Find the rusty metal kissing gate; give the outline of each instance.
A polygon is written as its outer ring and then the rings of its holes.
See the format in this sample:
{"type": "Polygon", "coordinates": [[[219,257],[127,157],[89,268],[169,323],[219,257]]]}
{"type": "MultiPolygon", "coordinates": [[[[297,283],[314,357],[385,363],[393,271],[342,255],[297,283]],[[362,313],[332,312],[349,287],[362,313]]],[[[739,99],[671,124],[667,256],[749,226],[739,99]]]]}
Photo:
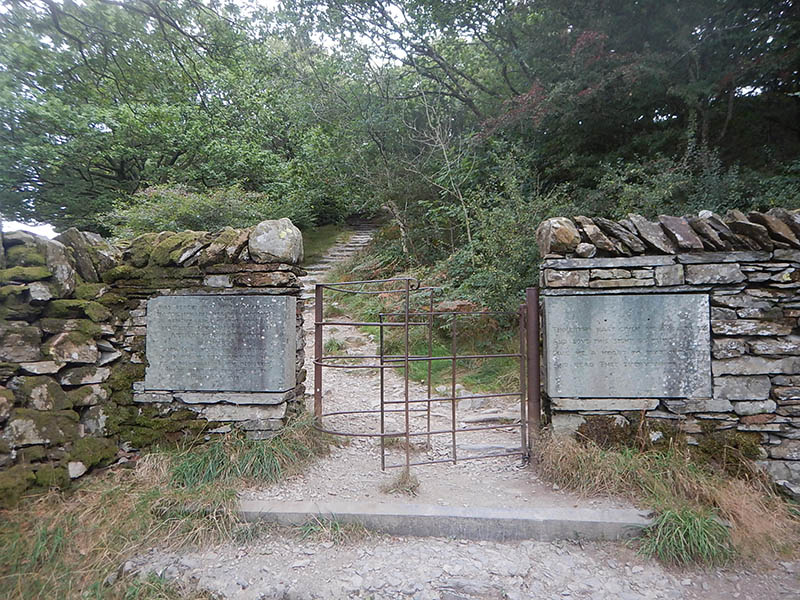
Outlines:
{"type": "Polygon", "coordinates": [[[408,277],[315,285],[314,411],[317,428],[329,434],[380,439],[381,469],[385,469],[518,455],[525,459],[529,457],[532,440],[540,425],[539,346],[538,288],[531,288],[518,312],[438,311],[433,308],[437,288],[421,286],[417,280],[408,277]],[[378,405],[371,405],[369,397],[356,409],[325,411],[323,404],[323,368],[377,370],[379,381],[378,405]],[[487,354],[458,354],[459,324],[466,318],[518,319],[519,352],[487,354]],[[514,359],[519,361],[519,387],[513,392],[459,395],[458,362],[476,360],[514,359]],[[385,299],[401,296],[398,310],[377,313],[376,320],[356,321],[325,319],[326,308],[336,308],[335,301],[325,306],[325,290],[335,294],[378,295],[385,299]],[[458,401],[514,397],[519,398],[519,421],[477,425],[458,423],[458,401]],[[478,431],[519,429],[520,447],[506,451],[459,456],[457,438],[478,431]],[[338,344],[326,350],[323,344],[323,328],[337,326],[370,328],[377,352],[336,354],[338,344]],[[403,372],[402,399],[387,398],[387,371],[400,368],[403,372]],[[434,333],[437,328],[449,333],[450,346],[443,355],[441,344],[435,349],[434,333]],[[433,371],[443,372],[448,368],[448,385],[433,389],[433,371]],[[417,397],[412,388],[412,370],[425,381],[425,392],[417,397]],[[412,448],[419,447],[419,439],[430,453],[427,458],[412,458],[412,448]],[[392,462],[390,448],[400,450],[404,456],[401,460],[392,462]],[[432,417],[449,420],[449,426],[432,426],[432,417]],[[417,353],[412,352],[412,334],[417,344],[417,353]],[[441,455],[432,454],[436,440],[441,455]],[[422,328],[425,335],[418,335],[414,328],[422,328]],[[446,413],[434,412],[444,406],[446,413]],[[440,440],[447,440],[444,451],[440,440]],[[335,422],[345,420],[345,425],[335,422]]]}

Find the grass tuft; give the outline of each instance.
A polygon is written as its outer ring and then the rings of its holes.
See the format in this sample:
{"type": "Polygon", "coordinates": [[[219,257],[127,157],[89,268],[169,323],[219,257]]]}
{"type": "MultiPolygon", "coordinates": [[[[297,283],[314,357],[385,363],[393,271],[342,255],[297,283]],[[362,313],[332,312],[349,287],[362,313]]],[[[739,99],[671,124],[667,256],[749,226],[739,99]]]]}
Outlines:
{"type": "Polygon", "coordinates": [[[684,507],[679,509],[667,509],[657,515],[653,523],[645,532],[641,541],[640,551],[643,555],[656,558],[667,565],[688,566],[695,564],[713,566],[727,564],[735,555],[735,549],[733,545],[729,528],[719,520],[716,514],[712,511],[684,507]]]}
{"type": "Polygon", "coordinates": [[[788,503],[775,493],[764,475],[752,470],[746,479],[734,478],[724,471],[715,471],[709,466],[696,463],[689,449],[677,445],[645,451],[627,447],[603,448],[590,441],[581,442],[566,436],[552,436],[544,434],[534,446],[535,458],[543,475],[563,488],[588,496],[608,495],[624,497],[654,510],[658,518],[645,536],[641,551],[677,564],[686,564],[683,558],[690,556],[703,564],[718,564],[734,557],[768,559],[794,552],[800,537],[800,519],[788,503]],[[716,554],[706,551],[707,545],[717,545],[716,554]]]}
{"type": "Polygon", "coordinates": [[[190,447],[176,457],[170,472],[172,482],[176,487],[193,488],[213,482],[229,482],[237,479],[265,483],[272,483],[300,470],[313,458],[327,452],[329,444],[327,439],[314,430],[310,419],[299,419],[278,432],[269,441],[254,441],[235,436],[222,437],[198,447],[190,447]]]}
{"type": "Polygon", "coordinates": [[[236,484],[243,481],[271,482],[305,467],[313,457],[328,450],[327,439],[313,429],[309,420],[297,420],[268,441],[256,442],[229,435],[207,444],[176,451],[153,451],[137,460],[134,468],[110,469],[103,474],[86,478],[69,495],[54,491],[33,498],[14,510],[0,511],[0,595],[11,600],[58,598],[128,600],[175,600],[186,597],[182,591],[160,580],[137,582],[121,579],[112,584],[105,583],[124,561],[152,546],[171,548],[229,541],[239,542],[255,539],[261,532],[258,527],[240,523],[235,514],[236,484]]]}
{"type": "Polygon", "coordinates": [[[316,516],[305,523],[297,527],[299,535],[302,540],[306,540],[311,539],[318,542],[331,542],[338,545],[361,540],[366,538],[370,535],[367,529],[361,523],[346,523],[333,519],[328,519],[320,516],[316,516]]]}
{"type": "Polygon", "coordinates": [[[326,355],[333,355],[342,350],[346,348],[345,344],[336,338],[331,337],[325,342],[324,347],[324,351],[326,355]]]}
{"type": "Polygon", "coordinates": [[[398,493],[416,497],[420,484],[418,478],[411,473],[409,469],[406,468],[401,470],[399,474],[391,481],[381,487],[381,491],[385,493],[398,493]]]}

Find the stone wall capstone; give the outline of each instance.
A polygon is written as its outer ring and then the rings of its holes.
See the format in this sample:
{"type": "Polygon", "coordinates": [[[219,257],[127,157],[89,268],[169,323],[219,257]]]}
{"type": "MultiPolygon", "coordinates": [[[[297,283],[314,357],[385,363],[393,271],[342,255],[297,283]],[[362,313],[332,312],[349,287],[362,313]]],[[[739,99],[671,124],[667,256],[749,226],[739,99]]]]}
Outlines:
{"type": "MultiPolygon", "coordinates": [[[[537,242],[543,257],[540,274],[544,311],[545,347],[551,337],[550,357],[545,362],[546,408],[556,432],[571,433],[593,416],[625,417],[635,411],[649,418],[671,423],[686,433],[691,444],[708,432],[728,430],[756,435],[761,447],[759,464],[789,493],[800,497],[800,294],[800,212],[774,208],[765,213],[729,211],[724,217],[709,211],[682,217],[661,215],[656,223],[634,213],[619,221],[581,216],[546,220],[537,230],[537,242]],[[699,347],[708,356],[704,364],[699,358],[697,346],[681,347],[681,340],[693,334],[670,322],[670,314],[631,308],[634,303],[621,301],[634,295],[685,298],[689,302],[707,302],[706,317],[688,317],[707,339],[699,347]],[[697,392],[603,395],[602,389],[632,390],[660,370],[682,378],[696,375],[698,363],[711,381],[710,393],[697,392]],[[595,314],[585,307],[564,309],[557,299],[590,298],[619,299],[614,314],[595,314]],[[603,384],[603,378],[616,369],[627,368],[632,381],[627,389],[622,381],[603,384]],[[565,381],[570,376],[582,381],[565,381]]],[[[679,302],[671,310],[677,315],[679,302]]]]}
{"type": "MultiPolygon", "coordinates": [[[[0,234],[0,507],[11,506],[30,488],[62,487],[92,469],[127,457],[129,453],[157,441],[212,435],[238,429],[252,439],[267,439],[301,408],[305,387],[301,287],[302,236],[288,219],[264,222],[251,229],[226,228],[216,232],[165,232],[144,234],[117,247],[96,234],[69,229],[52,240],[23,231],[0,234]],[[265,315],[242,315],[248,328],[234,331],[228,352],[240,352],[251,343],[255,353],[274,346],[292,354],[292,359],[282,372],[281,389],[210,393],[191,389],[146,390],[148,300],[162,297],[195,299],[202,307],[206,300],[245,298],[240,304],[247,309],[260,298],[281,298],[281,329],[268,329],[265,315]],[[273,332],[275,340],[248,340],[248,334],[273,332]],[[288,337],[291,348],[279,346],[288,337]]],[[[215,332],[224,337],[232,326],[227,322],[215,332]]]]}

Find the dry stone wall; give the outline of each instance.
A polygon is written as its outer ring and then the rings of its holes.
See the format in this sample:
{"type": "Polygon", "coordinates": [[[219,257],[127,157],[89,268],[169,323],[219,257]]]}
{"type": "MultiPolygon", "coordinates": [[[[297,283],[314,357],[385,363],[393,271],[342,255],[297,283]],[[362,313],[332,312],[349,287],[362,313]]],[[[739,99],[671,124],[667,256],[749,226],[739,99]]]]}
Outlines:
{"type": "MultiPolygon", "coordinates": [[[[661,216],[656,223],[633,213],[621,221],[582,217],[548,219],[537,229],[537,242],[544,258],[539,277],[546,308],[548,299],[562,296],[694,294],[698,302],[708,302],[708,314],[699,327],[707,327],[711,385],[709,394],[679,397],[631,398],[550,397],[545,400],[555,431],[572,432],[593,415],[608,415],[623,419],[635,412],[680,427],[692,442],[713,431],[743,432],[757,436],[761,448],[759,463],[790,492],[800,494],[800,295],[800,213],[775,208],[766,213],[730,211],[724,217],[707,211],[688,217],[661,216]]],[[[653,336],[648,345],[657,354],[659,345],[668,341],[660,336],[653,336]]],[[[648,318],[646,314],[628,314],[629,323],[648,318]]],[[[647,351],[636,369],[647,369],[647,351]]]]}
{"type": "Polygon", "coordinates": [[[13,505],[28,488],[62,487],[88,471],[126,457],[127,453],[158,441],[200,436],[240,429],[256,440],[271,436],[299,406],[305,390],[301,288],[302,236],[287,218],[242,230],[227,228],[214,233],[189,231],[146,234],[117,247],[95,234],[70,229],[51,240],[25,232],[0,234],[0,477],[0,507],[13,505]],[[278,394],[193,394],[183,390],[145,391],[148,299],[165,296],[289,297],[286,306],[295,306],[291,387],[278,394]]]}

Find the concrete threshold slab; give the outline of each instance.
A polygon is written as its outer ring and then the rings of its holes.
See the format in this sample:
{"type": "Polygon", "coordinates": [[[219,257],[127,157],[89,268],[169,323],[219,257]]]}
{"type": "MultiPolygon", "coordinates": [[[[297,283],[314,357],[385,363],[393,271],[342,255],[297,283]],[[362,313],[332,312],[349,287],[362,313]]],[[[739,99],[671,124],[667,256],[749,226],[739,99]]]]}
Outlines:
{"type": "Polygon", "coordinates": [[[386,504],[355,502],[302,502],[255,500],[240,500],[239,517],[247,521],[265,520],[287,526],[304,524],[314,517],[335,520],[341,523],[359,523],[367,529],[400,536],[443,537],[462,539],[496,541],[525,540],[549,541],[559,539],[614,540],[636,537],[651,522],[645,513],[630,509],[601,509],[548,507],[519,509],[405,504],[386,504]]]}

